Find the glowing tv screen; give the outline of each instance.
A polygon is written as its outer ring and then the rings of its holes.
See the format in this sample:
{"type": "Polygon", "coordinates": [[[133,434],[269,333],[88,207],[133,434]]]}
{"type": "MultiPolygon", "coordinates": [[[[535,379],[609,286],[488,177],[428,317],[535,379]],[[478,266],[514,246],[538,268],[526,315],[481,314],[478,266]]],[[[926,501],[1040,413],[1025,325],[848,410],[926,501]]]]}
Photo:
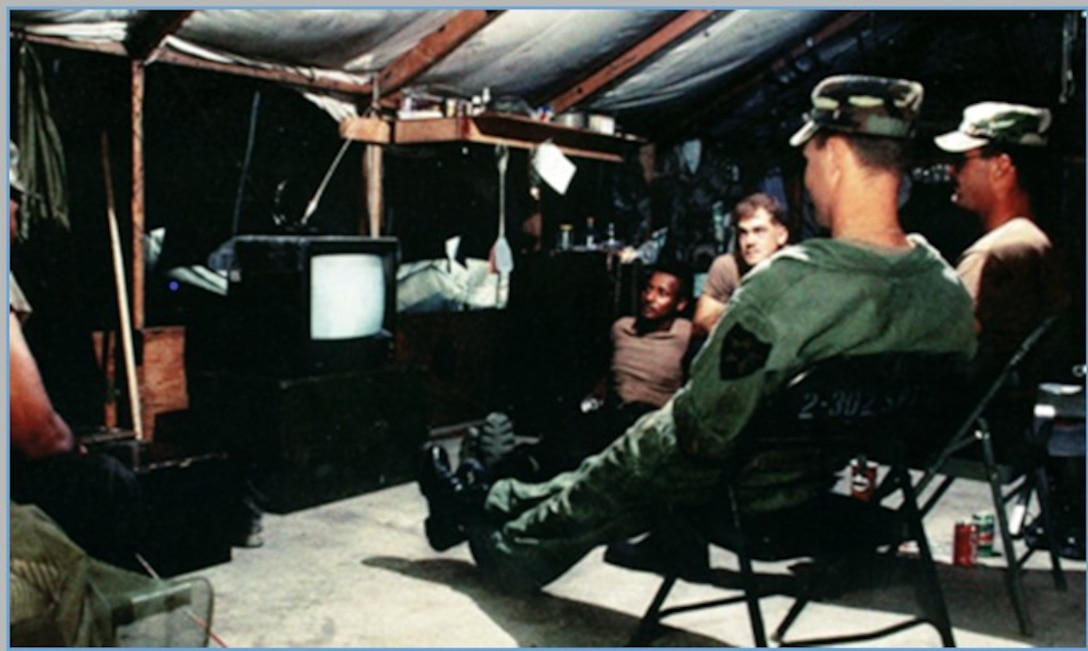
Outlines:
{"type": "Polygon", "coordinates": [[[235,362],[241,370],[289,375],[365,370],[382,364],[391,356],[395,333],[396,291],[395,277],[399,251],[397,239],[343,236],[295,235],[248,235],[235,238],[236,269],[231,276],[227,297],[237,336],[235,362]]]}

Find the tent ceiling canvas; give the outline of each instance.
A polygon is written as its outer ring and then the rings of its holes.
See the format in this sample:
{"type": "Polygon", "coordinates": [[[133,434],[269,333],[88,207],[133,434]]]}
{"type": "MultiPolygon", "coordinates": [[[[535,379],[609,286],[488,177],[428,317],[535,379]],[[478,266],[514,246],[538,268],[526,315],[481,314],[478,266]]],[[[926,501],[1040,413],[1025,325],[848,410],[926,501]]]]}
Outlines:
{"type": "Polygon", "coordinates": [[[335,117],[367,108],[376,90],[390,107],[406,92],[468,98],[488,88],[493,98],[514,98],[533,108],[559,100],[563,108],[612,115],[622,130],[656,141],[702,136],[780,145],[807,107],[809,90],[822,75],[850,71],[916,78],[927,86],[926,120],[944,125],[954,123],[963,104],[990,97],[1048,105],[1066,104],[1083,117],[1083,91],[1063,79],[1083,80],[1083,15],[1070,11],[821,11],[806,9],[752,9],[697,11],[646,9],[522,9],[498,10],[415,9],[271,9],[106,10],[11,10],[11,31],[59,45],[95,49],[146,60],[147,64],[210,62],[231,66],[230,71],[284,72],[286,81],[310,82],[309,92],[345,100],[335,117]]]}

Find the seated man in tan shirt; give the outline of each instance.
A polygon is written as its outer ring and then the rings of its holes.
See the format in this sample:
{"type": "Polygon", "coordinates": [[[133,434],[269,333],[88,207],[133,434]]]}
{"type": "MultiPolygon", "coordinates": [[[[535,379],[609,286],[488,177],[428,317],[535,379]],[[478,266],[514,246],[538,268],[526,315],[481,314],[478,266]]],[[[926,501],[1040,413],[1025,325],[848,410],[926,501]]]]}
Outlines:
{"type": "Polygon", "coordinates": [[[639,313],[616,319],[611,329],[613,348],[609,377],[601,381],[583,405],[585,412],[568,419],[566,428],[545,435],[539,443],[522,445],[510,450],[514,438],[508,420],[490,417],[477,445],[465,445],[461,457],[472,456],[494,477],[518,477],[526,480],[548,478],[562,471],[572,469],[585,457],[602,449],[644,414],[663,406],[685,382],[692,322],[680,315],[687,309],[691,275],[684,268],[661,265],[650,270],[640,297],[639,313]],[[512,443],[501,449],[485,439],[499,435],[512,443]]]}
{"type": "Polygon", "coordinates": [[[955,184],[952,203],[976,215],[986,233],[963,253],[955,267],[972,298],[979,341],[978,367],[983,377],[996,374],[1027,335],[1049,316],[1062,312],[1071,303],[1066,281],[1050,236],[1038,226],[1036,197],[1048,172],[1045,149],[1051,114],[1047,108],[988,101],[966,106],[959,128],[934,138],[938,147],[956,156],[949,169],[955,184]]]}
{"type": "Polygon", "coordinates": [[[774,254],[788,243],[791,234],[786,225],[785,210],[775,198],[763,193],[756,193],[743,198],[733,210],[737,231],[737,253],[727,253],[719,256],[712,262],[705,284],[696,304],[694,319],[694,336],[701,339],[707,337],[720,318],[731,296],[739,285],[741,278],[754,267],[774,254]]]}
{"type": "Polygon", "coordinates": [[[650,273],[640,297],[640,311],[637,315],[621,317],[612,325],[611,336],[614,351],[611,364],[612,396],[621,405],[645,404],[660,408],[679,389],[685,379],[684,360],[692,330],[692,322],[679,315],[687,306],[687,280],[681,271],[660,267],[650,273]]]}

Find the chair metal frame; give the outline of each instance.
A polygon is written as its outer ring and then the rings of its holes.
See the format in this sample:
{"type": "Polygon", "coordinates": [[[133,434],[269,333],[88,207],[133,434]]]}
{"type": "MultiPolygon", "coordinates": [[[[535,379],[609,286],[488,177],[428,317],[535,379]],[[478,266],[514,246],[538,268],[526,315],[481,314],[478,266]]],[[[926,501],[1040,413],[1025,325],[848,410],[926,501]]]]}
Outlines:
{"type": "MultiPolygon", "coordinates": [[[[643,647],[659,633],[662,619],[681,612],[745,602],[756,646],[769,644],[759,600],[774,593],[794,597],[794,603],[771,637],[782,646],[834,645],[875,639],[922,624],[934,625],[944,646],[955,646],[951,623],[909,472],[906,449],[922,421],[947,418],[943,403],[949,397],[948,382],[961,382],[966,361],[962,356],[915,353],[894,353],[835,358],[819,362],[761,405],[742,436],[746,450],[739,464],[751,464],[753,449],[768,445],[764,435],[791,425],[795,431],[815,432],[814,441],[833,447],[834,470],[843,468],[851,457],[861,452],[888,465],[892,483],[885,496],[898,492],[903,500],[894,505],[863,501],[831,492],[820,498],[838,504],[851,528],[834,531],[835,524],[819,527],[832,529],[822,535],[811,528],[798,550],[777,551],[764,544],[774,536],[759,523],[774,522],[779,513],[749,516],[737,508],[740,500],[731,480],[738,476],[733,470],[727,471],[725,485],[731,519],[723,534],[688,521],[689,526],[660,526],[652,535],[688,536],[693,529],[703,534],[696,544],[725,548],[738,556],[741,595],[667,607],[666,600],[678,580],[737,590],[736,572],[707,566],[705,571],[664,567],[652,569],[664,578],[629,644],[643,647]],[[820,638],[788,641],[784,637],[809,602],[820,598],[820,580],[810,581],[801,576],[757,574],[752,562],[812,558],[814,568],[828,567],[857,553],[875,559],[905,539],[917,542],[919,571],[911,575],[921,582],[916,595],[922,614],[873,631],[820,638]],[[872,532],[851,543],[857,531],[872,532]]],[[[783,511],[781,515],[814,510],[803,505],[800,509],[783,511]]],[[[798,543],[798,537],[792,534],[790,544],[798,543]]]]}
{"type": "Polygon", "coordinates": [[[1005,582],[1023,635],[1032,636],[1034,631],[1023,586],[1022,571],[1025,564],[1036,550],[1029,547],[1022,554],[1016,550],[1014,541],[1020,537],[1025,513],[1033,494],[1037,496],[1040,514],[1045,528],[1051,565],[1051,572],[1056,589],[1066,592],[1067,586],[1060,559],[1049,502],[1049,488],[1045,465],[1045,452],[1041,451],[1038,461],[1019,468],[998,462],[990,427],[985,414],[1006,384],[1022,370],[1045,339],[1055,331],[1063,316],[1055,315],[1046,319],[1027,336],[986,389],[944,447],[924,465],[924,473],[915,486],[915,492],[920,495],[940,476],[940,481],[920,506],[923,518],[929,513],[957,478],[971,478],[985,480],[990,488],[997,527],[1006,560],[1005,582]],[[955,457],[977,444],[982,457],[975,461],[955,457]],[[1008,506],[1013,504],[1011,516],[1008,506]]]}
{"type": "Polygon", "coordinates": [[[214,605],[214,592],[210,582],[202,577],[162,579],[137,576],[128,577],[115,572],[112,580],[116,585],[112,591],[99,591],[100,598],[108,604],[111,622],[114,632],[114,646],[178,646],[173,638],[176,629],[182,632],[187,646],[207,647],[214,634],[211,627],[214,605]],[[143,622],[159,618],[158,624],[145,631],[141,630],[143,622]],[[205,600],[193,599],[198,590],[207,596],[205,600]],[[165,617],[173,617],[168,626],[165,617]]]}

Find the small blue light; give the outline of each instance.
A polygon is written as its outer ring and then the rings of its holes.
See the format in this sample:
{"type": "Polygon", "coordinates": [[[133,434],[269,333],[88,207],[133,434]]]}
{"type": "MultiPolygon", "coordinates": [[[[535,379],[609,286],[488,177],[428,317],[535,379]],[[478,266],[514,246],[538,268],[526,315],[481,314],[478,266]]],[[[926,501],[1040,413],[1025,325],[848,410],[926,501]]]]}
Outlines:
{"type": "Polygon", "coordinates": [[[175,280],[171,280],[168,285],[169,289],[173,292],[178,290],[179,286],[179,283],[175,280]]]}

